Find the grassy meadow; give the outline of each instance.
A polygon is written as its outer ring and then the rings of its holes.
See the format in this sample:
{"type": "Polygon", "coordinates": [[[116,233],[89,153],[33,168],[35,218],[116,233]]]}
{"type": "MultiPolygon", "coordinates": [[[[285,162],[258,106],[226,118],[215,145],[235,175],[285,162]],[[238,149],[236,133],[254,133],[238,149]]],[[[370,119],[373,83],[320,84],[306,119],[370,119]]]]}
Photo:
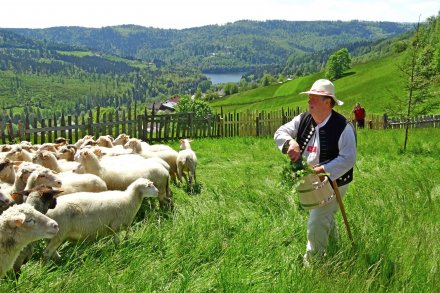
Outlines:
{"type": "Polygon", "coordinates": [[[59,248],[62,258],[59,262],[43,264],[39,259],[43,245],[37,248],[34,259],[24,266],[19,280],[8,278],[0,280],[0,292],[389,292],[439,292],[440,236],[440,169],[438,165],[440,146],[432,137],[440,137],[440,128],[410,130],[409,149],[402,153],[404,130],[375,131],[366,129],[358,131],[358,155],[354,179],[345,198],[345,207],[353,233],[355,246],[351,247],[339,212],[337,216],[340,238],[339,244],[331,245],[327,258],[313,268],[303,268],[301,257],[305,249],[307,212],[298,207],[297,195],[281,185],[281,170],[288,160],[276,148],[272,138],[256,138],[250,137],[196,140],[191,144],[199,159],[197,178],[200,183],[194,194],[187,193],[183,187],[172,186],[175,200],[175,211],[165,216],[156,210],[146,209],[140,212],[127,237],[116,248],[111,237],[92,243],[66,243],[59,248]]]}

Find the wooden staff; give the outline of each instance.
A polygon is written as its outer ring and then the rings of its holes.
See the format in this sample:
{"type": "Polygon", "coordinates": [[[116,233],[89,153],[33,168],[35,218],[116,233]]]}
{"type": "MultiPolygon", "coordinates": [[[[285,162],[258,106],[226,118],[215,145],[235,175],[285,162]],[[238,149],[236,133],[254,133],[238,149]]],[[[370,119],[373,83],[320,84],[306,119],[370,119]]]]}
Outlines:
{"type": "Polygon", "coordinates": [[[347,218],[345,211],[345,210],[342,199],[336,180],[332,181],[331,182],[332,186],[335,192],[336,196],[342,215],[347,232],[353,246],[354,246],[354,243],[351,231],[347,218]]]}

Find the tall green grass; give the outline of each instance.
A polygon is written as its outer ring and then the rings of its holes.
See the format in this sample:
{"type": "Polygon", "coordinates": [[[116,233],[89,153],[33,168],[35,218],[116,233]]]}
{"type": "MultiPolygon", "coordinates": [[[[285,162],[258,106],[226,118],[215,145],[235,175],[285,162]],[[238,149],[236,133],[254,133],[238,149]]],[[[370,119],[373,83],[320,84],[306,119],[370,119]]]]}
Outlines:
{"type": "Polygon", "coordinates": [[[354,235],[355,247],[351,247],[340,214],[336,215],[340,237],[339,245],[332,245],[327,258],[320,264],[309,269],[302,266],[301,257],[305,249],[307,212],[298,207],[297,196],[281,186],[281,171],[287,160],[276,148],[272,138],[235,138],[195,140],[192,145],[199,158],[198,172],[199,193],[187,194],[184,188],[172,187],[175,199],[175,212],[167,216],[155,210],[143,210],[125,240],[116,248],[110,237],[94,243],[67,243],[60,248],[62,261],[43,265],[38,259],[43,246],[38,248],[34,259],[24,266],[19,280],[7,279],[0,280],[0,292],[252,292],[397,292],[439,292],[440,285],[438,281],[440,257],[440,169],[438,165],[440,146],[428,137],[439,137],[440,129],[417,129],[410,132],[410,149],[405,154],[401,150],[404,132],[399,130],[375,131],[365,129],[358,132],[358,154],[354,180],[344,200],[349,221],[354,235]]]}

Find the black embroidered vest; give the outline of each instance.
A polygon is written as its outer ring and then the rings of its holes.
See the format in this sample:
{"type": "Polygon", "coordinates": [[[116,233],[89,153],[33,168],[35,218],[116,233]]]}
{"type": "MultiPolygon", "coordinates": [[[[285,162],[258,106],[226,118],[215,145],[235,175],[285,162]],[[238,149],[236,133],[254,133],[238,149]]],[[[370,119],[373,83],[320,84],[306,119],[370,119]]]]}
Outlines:
{"type": "MultiPolygon", "coordinates": [[[[346,126],[349,121],[342,115],[332,110],[332,113],[329,119],[325,125],[319,129],[319,136],[320,148],[319,163],[326,163],[336,158],[339,153],[338,142],[341,135],[346,126]]],[[[307,145],[315,130],[316,123],[313,119],[310,113],[306,112],[301,114],[300,122],[296,139],[303,153],[307,145]]],[[[342,186],[352,181],[353,177],[353,167],[350,170],[336,180],[338,186],[342,186]]]]}

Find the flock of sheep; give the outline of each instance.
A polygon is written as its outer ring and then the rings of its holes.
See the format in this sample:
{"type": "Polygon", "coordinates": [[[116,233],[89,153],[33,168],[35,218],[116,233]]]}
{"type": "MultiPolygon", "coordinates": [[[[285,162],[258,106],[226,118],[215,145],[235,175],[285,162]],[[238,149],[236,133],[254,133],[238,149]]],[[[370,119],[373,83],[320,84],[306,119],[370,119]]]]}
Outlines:
{"type": "Polygon", "coordinates": [[[57,249],[65,240],[91,240],[107,235],[114,235],[115,243],[118,241],[117,232],[130,226],[142,204],[143,199],[149,197],[157,197],[162,209],[171,209],[173,205],[170,182],[181,185],[183,176],[189,189],[193,190],[196,180],[197,157],[190,145],[190,139],[180,139],[180,150],[176,151],[167,145],[151,145],[138,139],[122,134],[115,139],[109,136],[101,136],[96,141],[89,135],[70,145],[65,138],[59,138],[53,143],[35,145],[24,141],[15,145],[0,145],[0,279],[9,271],[19,273],[22,265],[32,256],[33,242],[45,238],[50,239],[43,254],[45,260],[60,258],[57,249]]]}

